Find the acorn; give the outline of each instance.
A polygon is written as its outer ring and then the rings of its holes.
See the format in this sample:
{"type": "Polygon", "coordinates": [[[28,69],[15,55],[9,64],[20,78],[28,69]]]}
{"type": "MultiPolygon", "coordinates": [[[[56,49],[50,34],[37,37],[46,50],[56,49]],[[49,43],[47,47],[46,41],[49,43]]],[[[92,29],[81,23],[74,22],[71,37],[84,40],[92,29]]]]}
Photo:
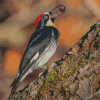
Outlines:
{"type": "Polygon", "coordinates": [[[60,13],[61,12],[65,11],[65,9],[66,9],[64,5],[61,5],[59,8],[60,13]]]}

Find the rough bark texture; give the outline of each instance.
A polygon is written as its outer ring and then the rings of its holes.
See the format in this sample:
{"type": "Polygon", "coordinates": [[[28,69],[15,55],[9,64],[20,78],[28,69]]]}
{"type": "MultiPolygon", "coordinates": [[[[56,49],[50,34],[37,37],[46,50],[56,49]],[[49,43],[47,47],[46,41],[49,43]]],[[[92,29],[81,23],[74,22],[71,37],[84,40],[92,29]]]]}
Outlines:
{"type": "Polygon", "coordinates": [[[89,31],[67,52],[62,59],[52,64],[47,75],[44,77],[43,75],[34,81],[27,85],[24,89],[17,92],[12,96],[11,95],[10,100],[91,100],[100,100],[100,21],[97,21],[97,23],[93,25],[89,31]]]}

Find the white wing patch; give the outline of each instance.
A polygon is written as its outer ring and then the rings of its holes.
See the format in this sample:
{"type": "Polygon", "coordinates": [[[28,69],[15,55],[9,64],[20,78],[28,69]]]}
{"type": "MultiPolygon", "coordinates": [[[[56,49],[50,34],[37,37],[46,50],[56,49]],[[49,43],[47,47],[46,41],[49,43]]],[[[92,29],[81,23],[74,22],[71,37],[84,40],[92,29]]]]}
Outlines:
{"type": "Polygon", "coordinates": [[[37,52],[33,58],[31,59],[31,63],[32,62],[38,58],[39,56],[39,52],[37,52]]]}

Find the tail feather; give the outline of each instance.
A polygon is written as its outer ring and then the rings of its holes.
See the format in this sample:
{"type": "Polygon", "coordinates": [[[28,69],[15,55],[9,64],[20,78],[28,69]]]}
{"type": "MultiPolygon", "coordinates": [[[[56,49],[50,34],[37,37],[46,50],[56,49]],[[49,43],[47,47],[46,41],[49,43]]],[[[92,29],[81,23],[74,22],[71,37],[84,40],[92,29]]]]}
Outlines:
{"type": "Polygon", "coordinates": [[[11,89],[11,87],[14,87],[17,81],[16,77],[15,79],[10,86],[9,89],[11,89]]]}
{"type": "Polygon", "coordinates": [[[18,78],[14,80],[10,86],[9,89],[12,87],[11,93],[10,94],[8,98],[6,99],[9,100],[10,96],[14,94],[19,86],[21,82],[20,82],[18,78]]]}
{"type": "Polygon", "coordinates": [[[11,85],[10,88],[12,87],[11,94],[12,95],[15,93],[20,84],[20,81],[15,79],[11,85]]]}

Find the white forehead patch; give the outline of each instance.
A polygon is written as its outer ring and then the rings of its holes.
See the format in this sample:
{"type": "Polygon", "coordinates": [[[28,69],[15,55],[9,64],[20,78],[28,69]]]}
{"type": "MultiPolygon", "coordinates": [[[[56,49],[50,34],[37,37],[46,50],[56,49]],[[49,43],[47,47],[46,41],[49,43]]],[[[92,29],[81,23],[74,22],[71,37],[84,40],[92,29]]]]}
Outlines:
{"type": "Polygon", "coordinates": [[[49,12],[45,12],[44,15],[47,14],[49,15],[49,12]]]}

